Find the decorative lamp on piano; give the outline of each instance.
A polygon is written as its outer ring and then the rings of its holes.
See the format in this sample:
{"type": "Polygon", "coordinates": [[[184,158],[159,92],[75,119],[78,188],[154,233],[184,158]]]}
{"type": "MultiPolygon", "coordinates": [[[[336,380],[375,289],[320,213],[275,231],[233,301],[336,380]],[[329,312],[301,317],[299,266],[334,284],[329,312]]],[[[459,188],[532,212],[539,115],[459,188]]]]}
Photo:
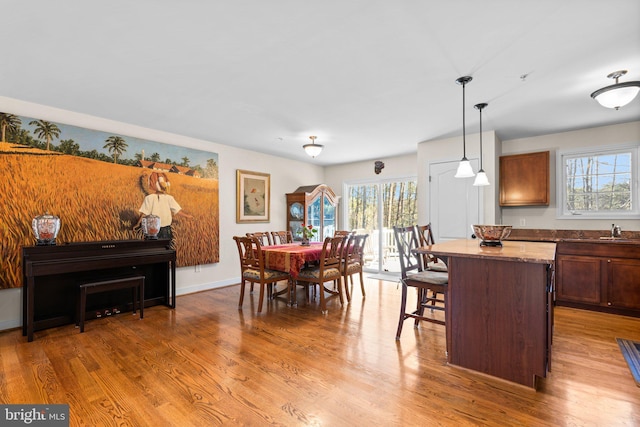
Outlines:
{"type": "Polygon", "coordinates": [[[155,215],[147,215],[142,218],[141,225],[146,240],[156,240],[160,229],[160,223],[161,225],[160,217],[155,215]]]}
{"type": "Polygon", "coordinates": [[[46,213],[43,215],[39,215],[32,220],[32,228],[38,245],[56,245],[56,238],[61,226],[60,217],[46,213]]]}

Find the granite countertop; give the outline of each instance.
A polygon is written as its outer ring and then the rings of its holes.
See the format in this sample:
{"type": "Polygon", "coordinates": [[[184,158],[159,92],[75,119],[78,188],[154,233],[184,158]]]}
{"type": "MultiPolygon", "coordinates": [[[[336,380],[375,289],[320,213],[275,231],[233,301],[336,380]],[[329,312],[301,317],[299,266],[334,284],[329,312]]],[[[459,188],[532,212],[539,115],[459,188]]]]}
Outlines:
{"type": "Polygon", "coordinates": [[[567,241],[572,242],[589,240],[593,242],[612,243],[640,243],[640,231],[623,231],[620,238],[610,238],[611,234],[610,230],[565,230],[543,229],[521,229],[513,228],[510,235],[506,240],[512,241],[553,242],[558,242],[567,241]]]}
{"type": "Polygon", "coordinates": [[[471,258],[478,258],[549,264],[554,263],[556,244],[548,242],[512,241],[502,241],[503,247],[480,246],[480,239],[462,239],[449,241],[415,249],[416,253],[430,253],[440,257],[459,256],[471,258]]]}

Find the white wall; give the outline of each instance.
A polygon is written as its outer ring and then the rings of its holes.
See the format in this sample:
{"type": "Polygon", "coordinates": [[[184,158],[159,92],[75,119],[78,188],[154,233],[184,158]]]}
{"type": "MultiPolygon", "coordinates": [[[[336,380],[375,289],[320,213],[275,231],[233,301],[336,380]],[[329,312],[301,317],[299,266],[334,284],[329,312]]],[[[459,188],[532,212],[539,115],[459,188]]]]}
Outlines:
{"type": "MultiPolygon", "coordinates": [[[[294,191],[298,186],[324,183],[324,171],[322,167],[236,148],[229,146],[135,126],[12,99],[0,97],[0,111],[8,113],[98,130],[160,142],[219,153],[220,246],[220,263],[201,266],[200,273],[193,267],[178,268],[176,282],[178,295],[239,283],[239,264],[237,250],[232,237],[252,231],[281,230],[286,229],[286,205],[285,194],[294,191]],[[236,224],[236,169],[243,169],[271,174],[271,202],[270,223],[236,224]]],[[[22,288],[0,290],[0,330],[21,326],[22,312],[22,288]]]]}
{"type": "Polygon", "coordinates": [[[610,230],[612,221],[621,226],[623,230],[640,230],[640,220],[625,220],[591,219],[587,220],[561,219],[556,218],[557,203],[556,186],[556,163],[558,150],[613,145],[636,142],[640,142],[640,121],[621,124],[592,128],[528,138],[505,141],[501,144],[503,155],[543,151],[550,151],[550,206],[528,207],[502,207],[502,220],[504,224],[508,224],[520,228],[559,229],[610,230]],[[525,226],[520,226],[521,220],[525,220],[525,226]]]}
{"type": "MultiPolygon", "coordinates": [[[[429,164],[436,162],[458,162],[462,157],[463,150],[462,137],[454,137],[445,139],[425,141],[418,144],[417,152],[418,176],[418,190],[419,215],[418,222],[422,225],[430,222],[428,205],[429,201],[429,164]]],[[[494,131],[486,131],[482,133],[483,151],[483,167],[491,185],[486,187],[480,187],[483,208],[482,219],[483,223],[500,223],[500,213],[498,204],[497,167],[497,160],[500,155],[500,141],[494,131]]],[[[466,155],[469,160],[479,159],[479,151],[480,137],[479,133],[466,136],[466,155]]]]}

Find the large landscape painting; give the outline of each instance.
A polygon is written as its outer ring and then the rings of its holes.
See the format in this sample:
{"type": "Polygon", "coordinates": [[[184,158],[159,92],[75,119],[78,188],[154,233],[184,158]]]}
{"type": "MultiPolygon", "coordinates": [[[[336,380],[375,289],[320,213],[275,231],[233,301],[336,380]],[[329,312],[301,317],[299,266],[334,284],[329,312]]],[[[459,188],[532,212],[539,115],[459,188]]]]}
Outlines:
{"type": "Polygon", "coordinates": [[[59,216],[62,224],[56,243],[60,245],[68,242],[143,239],[142,231],[134,227],[140,215],[139,209],[145,196],[154,191],[149,185],[149,176],[154,172],[164,173],[170,183],[169,192],[188,215],[175,215],[172,225],[178,267],[183,266],[214,263],[219,261],[218,154],[98,131],[0,112],[0,234],[0,289],[22,286],[21,259],[21,247],[37,244],[31,226],[34,217],[47,213],[59,216]]]}

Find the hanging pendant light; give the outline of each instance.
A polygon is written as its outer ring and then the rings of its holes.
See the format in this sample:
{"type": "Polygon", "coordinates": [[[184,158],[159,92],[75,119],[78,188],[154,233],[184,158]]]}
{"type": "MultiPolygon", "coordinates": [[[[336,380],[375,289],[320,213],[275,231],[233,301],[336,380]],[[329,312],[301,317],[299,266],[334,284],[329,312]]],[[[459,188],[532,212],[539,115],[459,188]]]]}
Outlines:
{"type": "Polygon", "coordinates": [[[317,136],[309,136],[309,137],[312,141],[312,143],[303,145],[303,148],[307,154],[313,158],[314,158],[320,154],[323,148],[323,145],[317,144],[315,144],[315,139],[316,141],[317,136]]]}
{"type": "Polygon", "coordinates": [[[463,157],[460,162],[457,171],[455,175],[456,178],[467,178],[475,176],[469,161],[466,157],[466,141],[465,118],[465,88],[466,84],[472,80],[472,77],[468,76],[457,78],[456,83],[462,85],[463,89],[463,106],[462,110],[463,124],[463,157]]]}
{"type": "Polygon", "coordinates": [[[631,102],[636,96],[640,90],[640,81],[634,81],[619,83],[617,79],[627,73],[627,70],[621,70],[610,73],[607,77],[615,80],[615,84],[604,87],[592,93],[590,96],[603,106],[607,108],[613,108],[617,110],[631,102]]]}
{"type": "Polygon", "coordinates": [[[473,184],[475,186],[486,186],[490,185],[487,175],[483,169],[482,150],[482,110],[489,105],[486,103],[479,103],[474,106],[480,113],[480,168],[476,176],[475,180],[473,184]]]}

